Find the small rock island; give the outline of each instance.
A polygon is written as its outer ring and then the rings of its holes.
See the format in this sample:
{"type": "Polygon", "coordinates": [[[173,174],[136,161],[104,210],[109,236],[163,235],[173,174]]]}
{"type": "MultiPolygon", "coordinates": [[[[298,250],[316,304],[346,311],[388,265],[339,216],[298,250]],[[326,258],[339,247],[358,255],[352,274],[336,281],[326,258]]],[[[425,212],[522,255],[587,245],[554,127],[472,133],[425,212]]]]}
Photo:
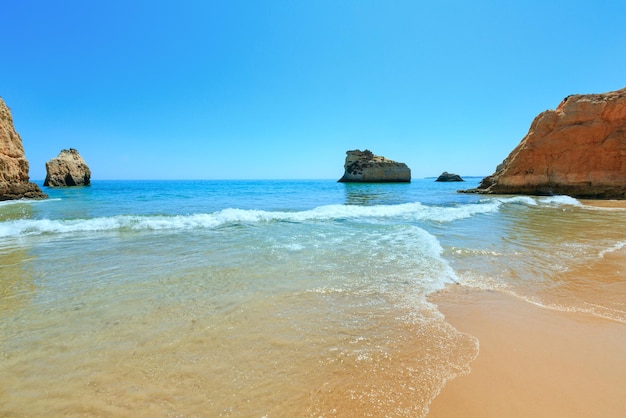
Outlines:
{"type": "Polygon", "coordinates": [[[76,149],[71,148],[62,150],[57,157],[46,162],[46,178],[44,182],[44,186],[49,187],[90,186],[91,171],[76,149]]]}
{"type": "Polygon", "coordinates": [[[460,175],[452,173],[447,173],[449,172],[445,171],[434,181],[439,182],[462,182],[464,181],[460,175]]]}
{"type": "Polygon", "coordinates": [[[339,182],[354,182],[373,183],[396,182],[411,182],[411,172],[409,167],[404,163],[393,161],[381,156],[374,155],[371,151],[367,149],[363,151],[358,150],[346,151],[347,154],[344,166],[345,171],[339,182]]]}
{"type": "Polygon", "coordinates": [[[26,158],[21,138],[14,128],[12,116],[8,107],[2,98],[0,98],[0,201],[25,198],[30,199],[44,199],[48,196],[42,192],[38,185],[29,181],[29,164],[26,158]]]}
{"type": "Polygon", "coordinates": [[[491,194],[564,195],[580,198],[603,199],[626,199],[626,87],[620,90],[599,94],[583,94],[567,96],[555,109],[542,112],[533,121],[527,134],[491,176],[485,177],[477,188],[461,192],[491,194]]]}

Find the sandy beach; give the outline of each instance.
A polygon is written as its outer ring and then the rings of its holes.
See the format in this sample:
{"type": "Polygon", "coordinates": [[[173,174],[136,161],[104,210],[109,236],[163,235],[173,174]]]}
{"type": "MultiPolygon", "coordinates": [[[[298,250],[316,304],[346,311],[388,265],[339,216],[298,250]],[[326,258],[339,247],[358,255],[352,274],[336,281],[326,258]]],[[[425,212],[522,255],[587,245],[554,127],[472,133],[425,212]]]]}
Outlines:
{"type": "MultiPolygon", "coordinates": [[[[479,355],[471,364],[471,373],[448,382],[439,395],[430,406],[429,417],[611,417],[624,416],[626,409],[626,325],[623,321],[606,319],[587,312],[568,312],[540,306],[502,292],[478,289],[455,285],[432,296],[431,301],[437,304],[447,320],[459,330],[478,337],[480,345],[479,355]]],[[[580,288],[589,299],[608,299],[615,306],[626,304],[626,248],[605,255],[601,263],[567,272],[567,278],[575,282],[584,275],[595,275],[599,285],[595,288],[580,288]]]]}
{"type": "Polygon", "coordinates": [[[155,416],[388,417],[623,417],[626,388],[626,207],[618,202],[588,203],[565,197],[506,197],[478,199],[426,180],[409,183],[399,194],[397,185],[348,188],[335,182],[231,182],[107,181],[90,188],[51,191],[52,199],[42,202],[21,202],[0,207],[3,217],[0,263],[0,416],[150,417],[155,416]],[[343,205],[365,197],[367,204],[343,205]],[[165,209],[167,216],[152,211],[165,209]]]}

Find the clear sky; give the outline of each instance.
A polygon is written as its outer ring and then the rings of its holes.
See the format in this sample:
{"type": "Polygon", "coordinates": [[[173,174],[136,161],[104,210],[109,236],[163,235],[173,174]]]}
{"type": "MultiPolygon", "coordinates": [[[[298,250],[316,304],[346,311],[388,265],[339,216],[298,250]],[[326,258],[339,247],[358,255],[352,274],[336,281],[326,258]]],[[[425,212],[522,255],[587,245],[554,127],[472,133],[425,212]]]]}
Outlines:
{"type": "Polygon", "coordinates": [[[29,161],[31,180],[45,178],[45,162],[65,148],[77,148],[92,170],[92,179],[338,179],[342,175],[346,150],[367,148],[379,155],[409,164],[414,178],[436,176],[445,170],[466,176],[490,174],[525,135],[533,118],[543,110],[554,109],[567,94],[607,92],[626,87],[626,0],[513,1],[323,0],[207,0],[187,1],[131,0],[83,1],[20,0],[3,2],[1,13],[3,38],[0,59],[0,94],[11,109],[29,161]]]}

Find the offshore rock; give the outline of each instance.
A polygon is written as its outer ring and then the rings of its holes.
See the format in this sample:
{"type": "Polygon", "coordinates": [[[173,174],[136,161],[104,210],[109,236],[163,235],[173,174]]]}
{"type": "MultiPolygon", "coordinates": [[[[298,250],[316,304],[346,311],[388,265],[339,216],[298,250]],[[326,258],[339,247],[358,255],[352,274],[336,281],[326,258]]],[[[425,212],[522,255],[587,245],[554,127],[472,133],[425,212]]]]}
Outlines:
{"type": "Polygon", "coordinates": [[[363,151],[357,150],[347,151],[347,154],[344,166],[345,172],[339,182],[364,182],[368,183],[383,182],[411,182],[411,172],[408,166],[404,163],[396,162],[381,156],[377,156],[367,149],[363,151]]]}
{"type": "Polygon", "coordinates": [[[70,148],[69,150],[63,149],[57,157],[50,160],[46,163],[46,170],[47,174],[44,182],[44,186],[53,187],[84,186],[90,186],[91,171],[76,149],[70,148]]]}
{"type": "Polygon", "coordinates": [[[445,171],[434,181],[439,182],[462,182],[464,181],[461,177],[460,175],[451,173],[445,171]]]}
{"type": "Polygon", "coordinates": [[[499,194],[517,194],[546,195],[561,194],[579,198],[626,199],[626,88],[616,91],[600,94],[572,95],[565,98],[555,110],[544,111],[534,119],[527,134],[491,176],[484,178],[478,187],[464,192],[499,194]]]}
{"type": "Polygon", "coordinates": [[[0,200],[9,200],[25,198],[34,199],[42,199],[47,197],[35,183],[29,182],[29,162],[26,160],[21,138],[15,130],[11,113],[4,101],[0,97],[0,200]]]}

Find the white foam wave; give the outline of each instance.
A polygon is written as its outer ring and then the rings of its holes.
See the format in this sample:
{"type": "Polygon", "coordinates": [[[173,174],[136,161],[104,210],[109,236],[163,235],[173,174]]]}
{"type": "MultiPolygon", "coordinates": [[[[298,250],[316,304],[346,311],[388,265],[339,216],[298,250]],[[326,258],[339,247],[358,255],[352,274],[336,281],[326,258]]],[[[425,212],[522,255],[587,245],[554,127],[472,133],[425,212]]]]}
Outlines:
{"type": "Polygon", "coordinates": [[[620,241],[614,245],[599,252],[599,258],[604,258],[606,254],[607,254],[618,251],[625,247],[626,247],[626,241],[620,241]]]}
{"type": "Polygon", "coordinates": [[[444,250],[437,238],[431,234],[419,228],[421,236],[420,240],[423,244],[420,254],[429,256],[437,267],[435,271],[433,271],[429,277],[429,286],[425,286],[427,291],[432,292],[440,290],[448,283],[457,283],[459,279],[456,273],[443,256],[444,250]]]}
{"type": "Polygon", "coordinates": [[[531,206],[537,206],[537,200],[530,196],[514,196],[512,197],[503,197],[491,198],[488,200],[494,200],[503,204],[519,204],[531,206]]]}
{"type": "Polygon", "coordinates": [[[544,197],[534,196],[518,195],[519,196],[488,198],[484,200],[494,200],[504,204],[518,204],[530,206],[583,206],[583,204],[576,199],[572,197],[564,195],[548,196],[544,197]]]}
{"type": "Polygon", "coordinates": [[[0,237],[104,231],[125,230],[137,231],[142,230],[187,230],[216,228],[227,225],[252,224],[277,221],[292,222],[324,221],[361,219],[368,220],[398,218],[408,221],[424,221],[447,222],[470,217],[476,214],[494,212],[498,210],[500,203],[496,201],[446,207],[423,205],[419,203],[409,203],[397,205],[360,206],[350,205],[332,205],[322,206],[311,210],[290,212],[282,211],[247,210],[231,208],[212,213],[184,215],[169,215],[134,216],[124,215],[88,219],[62,220],[41,219],[37,220],[22,219],[0,223],[0,237]]]}
{"type": "Polygon", "coordinates": [[[543,204],[561,206],[559,205],[578,206],[583,206],[581,202],[574,198],[569,196],[563,195],[555,195],[557,196],[543,197],[538,198],[538,201],[543,204]]]}

